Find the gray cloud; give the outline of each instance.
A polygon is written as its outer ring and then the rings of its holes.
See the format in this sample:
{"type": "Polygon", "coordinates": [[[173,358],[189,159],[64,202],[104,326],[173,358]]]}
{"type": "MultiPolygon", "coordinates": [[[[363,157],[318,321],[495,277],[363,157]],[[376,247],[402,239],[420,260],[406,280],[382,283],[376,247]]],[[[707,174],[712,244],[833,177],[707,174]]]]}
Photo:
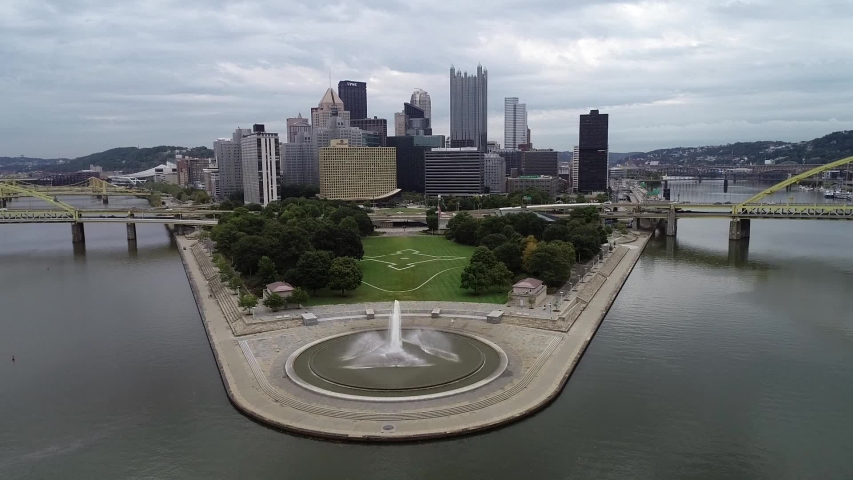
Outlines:
{"type": "Polygon", "coordinates": [[[853,126],[853,94],[848,87],[853,68],[853,46],[848,40],[853,5],[839,1],[749,0],[637,1],[479,0],[428,3],[381,0],[298,2],[167,0],[108,2],[101,0],[11,0],[0,4],[0,155],[76,156],[116,146],[169,144],[206,145],[237,127],[261,121],[271,130],[284,131],[285,119],[316,105],[331,80],[363,80],[369,83],[369,113],[390,119],[417,86],[431,93],[436,133],[448,131],[448,72],[450,65],[472,72],[480,62],[489,70],[490,139],[503,142],[503,96],[518,96],[527,106],[535,146],[569,149],[577,142],[577,116],[594,107],[611,114],[611,149],[621,151],[751,140],[803,140],[853,126]]]}

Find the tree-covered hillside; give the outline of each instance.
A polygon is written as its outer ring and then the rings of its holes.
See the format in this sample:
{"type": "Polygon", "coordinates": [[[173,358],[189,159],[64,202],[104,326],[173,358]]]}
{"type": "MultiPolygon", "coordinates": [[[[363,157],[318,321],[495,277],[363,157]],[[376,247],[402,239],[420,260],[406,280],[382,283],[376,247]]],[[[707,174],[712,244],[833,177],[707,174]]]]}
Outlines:
{"type": "Polygon", "coordinates": [[[213,151],[206,147],[196,147],[189,149],[177,146],[160,146],[148,148],[126,147],[117,148],[77,158],[60,165],[49,166],[44,170],[55,172],[69,172],[87,169],[92,165],[103,167],[103,171],[121,171],[129,173],[145,170],[169,161],[174,162],[176,152],[189,156],[205,158],[213,158],[213,151]]]}

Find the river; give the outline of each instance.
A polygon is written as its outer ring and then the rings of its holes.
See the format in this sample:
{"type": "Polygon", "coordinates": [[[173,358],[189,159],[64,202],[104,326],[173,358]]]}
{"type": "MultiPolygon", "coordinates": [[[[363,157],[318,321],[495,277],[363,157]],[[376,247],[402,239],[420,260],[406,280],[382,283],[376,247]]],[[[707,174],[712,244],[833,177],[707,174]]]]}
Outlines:
{"type": "Polygon", "coordinates": [[[754,221],[748,248],[728,245],[726,220],[681,220],[677,240],[658,239],[650,243],[564,391],[550,407],[521,422],[479,435],[418,444],[370,445],[325,442],[274,431],[241,416],[227,400],[176,249],[162,225],[139,225],[137,249],[128,249],[123,225],[87,224],[85,249],[72,247],[69,225],[0,225],[0,479],[279,479],[624,478],[850,479],[853,475],[853,272],[853,222],[754,221]]]}

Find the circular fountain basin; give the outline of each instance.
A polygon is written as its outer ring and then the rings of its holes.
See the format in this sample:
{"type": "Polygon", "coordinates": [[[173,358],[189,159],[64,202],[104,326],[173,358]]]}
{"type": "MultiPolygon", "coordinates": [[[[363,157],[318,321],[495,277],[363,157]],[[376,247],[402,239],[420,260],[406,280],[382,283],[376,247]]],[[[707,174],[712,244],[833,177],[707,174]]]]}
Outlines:
{"type": "Polygon", "coordinates": [[[329,396],[349,399],[384,402],[422,400],[446,397],[479,388],[500,376],[507,367],[507,356],[498,346],[484,339],[456,332],[428,330],[430,336],[440,335],[441,349],[424,348],[412,339],[418,334],[417,329],[403,329],[402,351],[387,353],[380,349],[354,357],[351,352],[377,334],[384,334],[385,330],[370,330],[344,334],[319,340],[303,347],[290,356],[285,366],[289,378],[306,389],[329,396]]]}

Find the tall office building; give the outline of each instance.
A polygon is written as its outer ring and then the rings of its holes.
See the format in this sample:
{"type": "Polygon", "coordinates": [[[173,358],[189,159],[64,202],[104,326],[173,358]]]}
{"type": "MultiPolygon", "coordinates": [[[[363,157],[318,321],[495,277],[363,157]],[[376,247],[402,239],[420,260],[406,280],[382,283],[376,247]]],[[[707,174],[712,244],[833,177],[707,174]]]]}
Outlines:
{"type": "Polygon", "coordinates": [[[345,110],[350,112],[350,119],[363,119],[367,118],[367,96],[366,83],[363,82],[345,80],[338,83],[338,94],[343,103],[345,110]]]}
{"type": "Polygon", "coordinates": [[[535,175],[537,176],[542,175],[557,177],[559,172],[558,152],[549,149],[547,150],[531,150],[522,152],[522,165],[521,169],[524,175],[528,176],[535,175]]]}
{"type": "Polygon", "coordinates": [[[394,115],[394,119],[395,135],[393,136],[401,137],[406,135],[406,116],[404,112],[396,112],[394,115]]]}
{"type": "Polygon", "coordinates": [[[518,97],[505,97],[504,126],[504,147],[508,149],[515,149],[522,145],[528,145],[528,140],[527,115],[526,104],[519,103],[518,97]]]}
{"type": "Polygon", "coordinates": [[[243,183],[244,203],[258,203],[264,206],[278,199],[278,191],[280,148],[279,137],[277,133],[265,132],[264,124],[255,124],[251,134],[242,137],[241,144],[241,150],[243,173],[243,183]]]}
{"type": "Polygon", "coordinates": [[[514,168],[516,170],[516,174],[520,175],[522,172],[522,158],[523,152],[516,149],[503,149],[496,152],[506,160],[506,175],[509,176],[514,168]]]}
{"type": "Polygon", "coordinates": [[[497,153],[486,153],[484,156],[484,187],[488,187],[488,192],[493,194],[506,192],[506,160],[497,153]]]}
{"type": "Polygon", "coordinates": [[[468,76],[467,72],[457,71],[452,66],[450,70],[450,135],[451,147],[474,147],[481,151],[485,151],[487,144],[487,122],[488,118],[487,107],[487,70],[478,64],[476,76],[468,76]]]}
{"type": "Polygon", "coordinates": [[[396,155],[394,147],[350,147],[345,140],[334,140],[332,146],[321,148],[319,157],[320,173],[320,196],[328,199],[357,201],[385,199],[398,193],[396,171],[396,155]]]}
{"type": "Polygon", "coordinates": [[[484,163],[484,153],[475,147],[463,147],[459,148],[435,148],[425,154],[425,194],[432,196],[439,195],[472,196],[481,195],[483,191],[484,163]]]}
{"type": "Polygon", "coordinates": [[[388,146],[396,148],[396,166],[398,187],[403,191],[410,192],[424,193],[424,185],[425,153],[433,148],[444,148],[444,136],[392,136],[387,139],[388,146]]]}
{"type": "Polygon", "coordinates": [[[366,132],[372,132],[378,135],[379,142],[379,146],[386,146],[387,132],[387,120],[375,116],[372,118],[354,119],[350,120],[350,126],[353,127],[358,128],[366,132]]]}
{"type": "Polygon", "coordinates": [[[293,118],[289,118],[286,120],[287,124],[287,142],[290,143],[294,142],[298,133],[311,130],[310,120],[302,117],[300,112],[297,117],[293,118]]]}
{"type": "Polygon", "coordinates": [[[405,134],[408,136],[428,136],[432,135],[432,130],[430,120],[426,115],[424,110],[409,103],[404,103],[404,112],[406,124],[405,134]]]}
{"type": "Polygon", "coordinates": [[[600,114],[598,110],[591,110],[589,114],[580,115],[578,170],[578,191],[585,193],[596,192],[606,192],[608,185],[608,140],[609,114],[600,114]]]}
{"type": "Polygon", "coordinates": [[[575,145],[573,149],[573,154],[571,164],[571,183],[573,191],[577,191],[578,187],[579,165],[579,146],[575,145]]]}
{"type": "Polygon", "coordinates": [[[333,89],[329,88],[327,90],[316,108],[311,108],[311,126],[314,128],[326,128],[328,125],[332,116],[343,118],[348,125],[351,118],[350,112],[345,110],[345,105],[340,97],[335,93],[333,89]]]}
{"type": "Polygon", "coordinates": [[[214,153],[219,172],[219,188],[222,198],[226,198],[232,194],[243,191],[243,176],[241,146],[242,137],[251,133],[250,129],[237,128],[230,139],[226,138],[217,139],[214,143],[214,153]]]}
{"type": "Polygon", "coordinates": [[[316,185],[319,181],[319,177],[318,168],[316,164],[317,155],[316,148],[313,138],[313,131],[309,129],[306,131],[298,131],[293,140],[285,144],[281,165],[282,177],[282,183],[286,185],[316,185]]]}
{"type": "Polygon", "coordinates": [[[429,94],[425,91],[419,88],[415,89],[411,97],[410,103],[424,111],[425,118],[430,119],[431,117],[431,100],[429,94]]]}

